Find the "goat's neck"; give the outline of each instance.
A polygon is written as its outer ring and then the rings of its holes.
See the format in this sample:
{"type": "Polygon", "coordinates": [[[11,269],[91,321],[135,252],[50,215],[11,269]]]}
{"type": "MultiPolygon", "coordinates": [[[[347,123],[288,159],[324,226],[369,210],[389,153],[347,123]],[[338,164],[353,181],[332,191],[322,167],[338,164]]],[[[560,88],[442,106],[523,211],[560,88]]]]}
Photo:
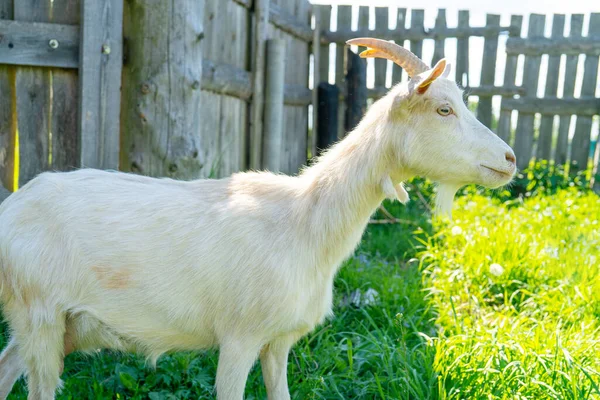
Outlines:
{"type": "Polygon", "coordinates": [[[317,253],[317,263],[322,273],[333,275],[343,260],[349,256],[358,244],[371,216],[385,198],[381,182],[388,176],[392,175],[395,184],[406,177],[399,165],[395,165],[393,173],[386,169],[396,158],[386,150],[380,138],[385,125],[378,121],[370,122],[366,120],[343,140],[337,144],[313,166],[304,173],[303,177],[307,180],[309,207],[306,211],[309,215],[311,235],[316,241],[317,253]]]}

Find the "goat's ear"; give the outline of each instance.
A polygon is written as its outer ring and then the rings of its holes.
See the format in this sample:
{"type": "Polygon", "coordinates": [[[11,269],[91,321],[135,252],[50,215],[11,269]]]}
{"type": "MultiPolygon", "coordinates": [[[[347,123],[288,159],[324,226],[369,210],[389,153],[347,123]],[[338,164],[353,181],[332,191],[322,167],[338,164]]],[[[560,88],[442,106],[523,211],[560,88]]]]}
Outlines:
{"type": "Polygon", "coordinates": [[[434,68],[429,71],[425,79],[418,84],[417,89],[417,93],[421,94],[425,93],[433,81],[434,81],[442,75],[445,69],[446,65],[446,59],[442,59],[438,61],[434,68]]]}
{"type": "Polygon", "coordinates": [[[449,75],[451,71],[451,63],[447,63],[443,73],[442,76],[444,78],[448,78],[449,75]]]}

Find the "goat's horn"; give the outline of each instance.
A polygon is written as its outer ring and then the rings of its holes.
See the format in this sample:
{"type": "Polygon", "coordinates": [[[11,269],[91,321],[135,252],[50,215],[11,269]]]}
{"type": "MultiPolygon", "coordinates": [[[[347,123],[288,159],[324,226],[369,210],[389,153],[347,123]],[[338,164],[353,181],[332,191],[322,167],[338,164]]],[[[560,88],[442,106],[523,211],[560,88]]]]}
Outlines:
{"type": "Polygon", "coordinates": [[[408,75],[412,77],[430,69],[420,58],[408,50],[394,43],[379,39],[373,38],[357,38],[346,41],[347,45],[355,45],[367,47],[368,49],[359,54],[362,58],[373,57],[389,59],[407,71],[408,75]]]}

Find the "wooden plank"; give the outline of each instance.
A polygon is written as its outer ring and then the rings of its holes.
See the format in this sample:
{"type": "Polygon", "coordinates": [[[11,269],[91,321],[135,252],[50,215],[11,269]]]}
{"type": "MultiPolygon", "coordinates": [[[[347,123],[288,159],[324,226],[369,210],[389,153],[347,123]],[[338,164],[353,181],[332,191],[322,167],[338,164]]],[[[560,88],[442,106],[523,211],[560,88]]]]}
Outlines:
{"type": "Polygon", "coordinates": [[[0,20],[12,20],[14,11],[13,8],[13,0],[0,0],[0,20]]]}
{"type": "Polygon", "coordinates": [[[248,9],[250,9],[252,6],[252,0],[232,0],[236,3],[248,9]]]}
{"type": "MultiPolygon", "coordinates": [[[[411,24],[410,28],[409,33],[413,35],[419,35],[424,34],[424,10],[413,9],[411,12],[411,24]]],[[[414,38],[410,40],[410,50],[416,55],[420,58],[422,57],[422,39],[420,38],[416,39],[414,38]]],[[[375,33],[374,36],[382,39],[386,39],[375,33]]]]}
{"type": "MultiPolygon", "coordinates": [[[[556,164],[566,164],[569,155],[568,150],[569,132],[571,120],[571,115],[560,116],[557,143],[554,158],[556,164]]],[[[574,97],[575,85],[577,73],[577,66],[579,57],[575,55],[566,56],[565,73],[565,77],[563,89],[563,99],[569,99],[574,97]]],[[[582,34],[584,14],[573,14],[571,17],[571,24],[569,38],[577,40],[582,34]]]]}
{"type": "MultiPolygon", "coordinates": [[[[520,112],[517,121],[517,128],[514,149],[517,160],[517,165],[520,170],[525,169],[529,164],[532,154],[534,135],[534,113],[520,112]]],[[[527,91],[526,97],[533,98],[537,97],[537,93],[541,56],[526,56],[523,80],[523,85],[527,91]]],[[[540,14],[531,14],[529,20],[528,38],[542,37],[544,33],[545,16],[540,14]]]]}
{"type": "Polygon", "coordinates": [[[538,38],[534,40],[522,39],[513,39],[507,40],[506,49],[507,53],[512,54],[539,55],[547,54],[552,55],[559,56],[563,54],[568,55],[575,55],[584,54],[600,56],[600,35],[592,34],[591,36],[579,38],[574,40],[570,38],[538,38]]]}
{"type": "Polygon", "coordinates": [[[274,25],[283,31],[288,33],[306,42],[311,42],[313,38],[313,33],[310,25],[305,24],[288,13],[276,4],[269,4],[269,21],[274,25]]]}
{"type": "MultiPolygon", "coordinates": [[[[45,69],[30,67],[19,67],[16,72],[16,89],[17,121],[19,133],[19,188],[34,177],[48,168],[49,144],[50,83],[51,79],[49,71],[45,69]]],[[[51,5],[50,0],[39,1],[34,0],[20,0],[14,3],[14,19],[29,22],[49,22],[51,5]]]]}
{"type": "MultiPolygon", "coordinates": [[[[80,167],[78,124],[78,106],[79,102],[78,95],[78,70],[52,69],[52,109],[50,125],[51,139],[51,165],[53,170],[65,171],[80,167]]],[[[52,22],[64,24],[78,24],[80,17],[80,0],[54,0],[52,12],[52,22]]]]}
{"type": "Polygon", "coordinates": [[[252,53],[253,59],[253,87],[252,112],[250,144],[250,167],[253,169],[261,169],[262,153],[262,142],[263,126],[262,126],[264,102],[264,90],[265,68],[266,44],[269,13],[269,0],[255,0],[253,43],[252,53]]]}
{"type": "Polygon", "coordinates": [[[347,106],[345,121],[345,128],[348,133],[356,127],[366,112],[367,102],[366,71],[366,61],[362,59],[355,53],[348,49],[348,72],[346,77],[348,92],[346,100],[347,106]]]}
{"type": "MultiPolygon", "coordinates": [[[[434,51],[432,60],[431,64],[432,66],[445,56],[445,38],[441,36],[436,36],[434,46],[434,51]]],[[[446,9],[439,9],[438,12],[435,23],[435,32],[443,32],[447,28],[446,19],[446,9]]]]}
{"type": "Polygon", "coordinates": [[[320,66],[321,49],[320,42],[321,28],[320,9],[315,7],[312,12],[314,20],[314,26],[312,46],[313,62],[313,86],[311,100],[312,106],[312,128],[310,140],[310,157],[316,156],[317,152],[317,138],[318,134],[317,130],[318,112],[317,102],[318,100],[318,86],[321,80],[319,64],[320,66]]]}
{"type": "Polygon", "coordinates": [[[80,151],[80,166],[107,169],[118,169],[119,159],[120,126],[119,121],[121,96],[120,95],[122,59],[123,4],[118,0],[81,0],[81,34],[79,88],[79,112],[80,118],[79,131],[81,140],[80,151]]]}
{"type": "MultiPolygon", "coordinates": [[[[342,92],[346,90],[345,72],[346,66],[346,54],[347,46],[343,43],[336,43],[336,79],[335,81],[342,92]]],[[[338,8],[337,30],[351,29],[351,16],[352,6],[340,5],[338,8]]],[[[345,136],[346,132],[344,126],[346,103],[341,101],[338,106],[340,106],[338,116],[338,137],[341,138],[345,136]]]]}
{"type": "Polygon", "coordinates": [[[70,68],[77,68],[79,60],[79,27],[70,25],[23,21],[0,20],[0,47],[4,48],[0,55],[0,63],[4,64],[38,66],[70,68]]]}
{"type": "MultiPolygon", "coordinates": [[[[324,83],[329,81],[330,56],[329,58],[329,43],[321,44],[318,69],[319,67],[319,76],[324,83]]],[[[332,5],[321,5],[315,6],[319,11],[321,24],[320,26],[321,30],[320,34],[322,35],[324,32],[330,30],[331,17],[331,13],[332,5]]],[[[316,87],[321,82],[317,82],[314,87],[316,87]]]]}
{"type": "Polygon", "coordinates": [[[281,162],[280,158],[282,154],[283,131],[284,85],[285,69],[286,65],[285,60],[285,41],[278,39],[270,39],[267,43],[267,62],[265,95],[264,134],[262,160],[262,167],[274,172],[279,172],[281,169],[281,162]]]}
{"type": "Polygon", "coordinates": [[[322,82],[318,87],[318,112],[320,116],[317,129],[318,134],[317,139],[317,154],[320,153],[332,144],[336,142],[337,138],[338,126],[337,128],[338,120],[337,116],[339,97],[339,90],[337,86],[322,82]]]}
{"type": "MultiPolygon", "coordinates": [[[[457,39],[457,51],[456,74],[456,82],[463,87],[469,86],[469,37],[462,37],[457,39]]],[[[469,27],[470,19],[469,10],[460,10],[458,18],[458,28],[465,29],[469,27]]]]}
{"type": "Polygon", "coordinates": [[[207,59],[203,59],[202,64],[202,75],[201,86],[202,90],[235,97],[249,102],[252,95],[252,82],[251,74],[245,70],[229,64],[216,63],[207,59]]]}
{"type": "MultiPolygon", "coordinates": [[[[397,30],[404,30],[406,22],[406,8],[398,8],[397,19],[397,30]]],[[[392,63],[392,86],[401,81],[402,77],[402,68],[395,63],[392,63]]],[[[396,44],[404,46],[404,40],[402,36],[398,35],[394,40],[396,44]]]]}
{"type": "MultiPolygon", "coordinates": [[[[374,60],[374,73],[375,87],[385,87],[386,79],[386,73],[388,61],[384,59],[378,59],[380,58],[374,60]]],[[[388,7],[375,7],[375,24],[376,29],[389,29],[388,11],[388,7]]],[[[366,95],[366,86],[365,87],[365,97],[366,95]]],[[[366,79],[364,84],[366,85],[366,79]]],[[[365,101],[366,103],[366,96],[365,101]]]]}
{"type": "MultiPolygon", "coordinates": [[[[446,38],[444,39],[470,37],[481,37],[493,34],[499,34],[510,31],[510,26],[490,27],[469,27],[468,29],[462,28],[448,28],[439,32],[432,30],[426,31],[413,29],[413,23],[410,29],[404,30],[392,30],[388,29],[384,30],[378,29],[372,31],[363,28],[356,31],[348,29],[339,30],[334,32],[329,31],[324,33],[321,43],[344,43],[348,40],[354,37],[359,37],[367,35],[385,40],[394,40],[395,37],[401,36],[407,40],[418,41],[425,39],[446,38]]],[[[413,11],[421,12],[424,10],[414,10],[413,11]]]]}
{"type": "MultiPolygon", "coordinates": [[[[164,2],[138,3],[124,2],[124,34],[128,41],[128,59],[123,71],[123,100],[121,117],[123,136],[123,151],[121,155],[121,169],[153,176],[168,176],[179,179],[195,179],[211,167],[201,151],[206,143],[200,143],[200,130],[205,122],[200,120],[201,101],[202,47],[204,1],[169,0],[164,2]],[[159,21],[165,30],[155,29],[159,21]]],[[[217,107],[214,118],[220,117],[217,107]]]]}
{"type": "MultiPolygon", "coordinates": [[[[592,117],[587,116],[578,111],[575,132],[572,141],[571,165],[573,169],[583,170],[588,168],[589,153],[594,154],[594,149],[591,149],[591,145],[592,117]]],[[[598,70],[598,55],[586,55],[584,66],[584,73],[581,92],[581,97],[594,96],[596,89],[598,70]]],[[[588,33],[589,36],[596,36],[600,34],[600,13],[591,13],[590,22],[588,33]]]]}
{"type": "MultiPolygon", "coordinates": [[[[11,66],[0,65],[0,100],[0,190],[5,188],[11,191],[14,189],[14,172],[16,129],[16,111],[15,76],[15,68],[11,66]]],[[[13,18],[13,0],[0,0],[0,19],[8,20],[13,18]]]]}
{"type": "Polygon", "coordinates": [[[516,110],[528,114],[539,113],[543,115],[571,115],[576,114],[579,116],[591,117],[600,114],[600,99],[587,95],[589,96],[577,98],[541,98],[525,97],[517,99],[507,99],[502,105],[503,110],[516,110]]]}
{"type": "MultiPolygon", "coordinates": [[[[507,143],[511,145],[511,120],[512,114],[511,110],[502,110],[502,104],[509,99],[505,98],[513,95],[509,94],[502,97],[500,115],[498,125],[498,136],[507,143]]],[[[504,79],[503,86],[507,86],[514,87],[516,80],[516,74],[518,58],[516,55],[507,55],[506,60],[504,79]]],[[[509,37],[520,37],[523,17],[519,15],[513,15],[511,18],[511,26],[512,28],[509,33],[509,37]]]]}
{"type": "MultiPolygon", "coordinates": [[[[482,85],[494,85],[495,73],[497,57],[498,39],[498,35],[489,34],[491,35],[485,36],[480,83],[482,85]]],[[[486,126],[491,129],[492,127],[492,96],[480,96],[479,98],[477,110],[477,118],[486,126]]],[[[486,19],[486,26],[500,26],[500,15],[487,14],[486,19]]]]}
{"type": "Polygon", "coordinates": [[[489,97],[497,95],[504,96],[525,95],[525,88],[518,86],[496,86],[491,84],[489,85],[482,85],[475,87],[466,87],[465,89],[470,95],[474,96],[489,97]]]}
{"type": "MultiPolygon", "coordinates": [[[[554,115],[542,115],[540,127],[536,154],[536,158],[550,160],[553,140],[553,127],[554,115]]],[[[557,94],[560,62],[560,55],[553,56],[549,56],[544,97],[549,98],[556,98],[557,94]]],[[[552,39],[558,39],[563,37],[565,18],[563,14],[556,14],[553,16],[552,29],[552,39]]]]}
{"type": "Polygon", "coordinates": [[[0,204],[12,193],[10,192],[2,186],[0,184],[0,204]]]}

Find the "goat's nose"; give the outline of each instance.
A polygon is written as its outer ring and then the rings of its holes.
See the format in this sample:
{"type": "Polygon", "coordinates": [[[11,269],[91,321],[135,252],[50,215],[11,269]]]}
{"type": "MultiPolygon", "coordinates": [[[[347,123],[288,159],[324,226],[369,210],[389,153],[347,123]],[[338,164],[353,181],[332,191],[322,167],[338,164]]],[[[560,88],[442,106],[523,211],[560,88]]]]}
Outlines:
{"type": "Polygon", "coordinates": [[[513,152],[506,152],[505,155],[506,162],[507,161],[513,164],[516,164],[516,158],[513,152]]]}

